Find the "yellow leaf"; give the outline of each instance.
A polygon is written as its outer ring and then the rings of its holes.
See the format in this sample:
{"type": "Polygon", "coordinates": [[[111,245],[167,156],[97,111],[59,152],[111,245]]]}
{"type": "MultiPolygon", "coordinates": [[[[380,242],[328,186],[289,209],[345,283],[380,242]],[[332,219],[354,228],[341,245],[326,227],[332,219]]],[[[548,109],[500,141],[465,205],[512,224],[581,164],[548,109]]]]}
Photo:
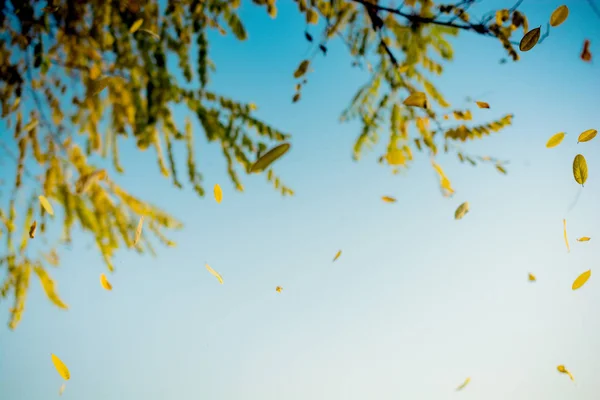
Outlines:
{"type": "Polygon", "coordinates": [[[567,374],[572,381],[574,381],[574,378],[572,374],[568,371],[564,365],[560,365],[556,367],[558,368],[557,369],[560,373],[567,374]]]}
{"type": "Polygon", "coordinates": [[[386,154],[386,159],[390,165],[404,165],[406,162],[406,158],[404,154],[401,150],[397,149],[393,149],[395,150],[392,150],[386,154]]]}
{"type": "Polygon", "coordinates": [[[333,262],[334,262],[341,256],[342,252],[342,250],[339,250],[336,254],[334,258],[333,257],[333,262]]]}
{"type": "Polygon", "coordinates": [[[541,31],[539,26],[527,32],[524,36],[520,42],[519,47],[521,51],[525,52],[530,50],[537,44],[540,37],[541,31]]]}
{"type": "Polygon", "coordinates": [[[597,134],[597,130],[593,129],[588,129],[580,134],[578,138],[578,143],[582,142],[586,142],[592,140],[597,134]]]}
{"type": "Polygon", "coordinates": [[[470,381],[470,377],[467,377],[465,381],[459,386],[455,389],[458,391],[462,390],[463,389],[468,385],[470,381]]]}
{"type": "Polygon", "coordinates": [[[387,196],[383,196],[382,199],[384,202],[393,203],[397,201],[394,197],[387,196]]]}
{"type": "Polygon", "coordinates": [[[48,298],[53,304],[62,309],[66,310],[70,307],[62,301],[57,292],[56,284],[49,275],[44,268],[37,266],[33,269],[39,279],[43,289],[48,298]]]}
{"type": "Polygon", "coordinates": [[[588,237],[583,237],[575,239],[580,242],[586,242],[590,240],[592,238],[588,237]]]}
{"type": "Polygon", "coordinates": [[[137,226],[136,231],[135,237],[133,245],[135,246],[139,242],[141,235],[143,226],[144,216],[141,216],[137,226]]]}
{"type": "Polygon", "coordinates": [[[567,18],[569,14],[569,10],[567,6],[566,5],[562,5],[560,6],[554,10],[550,18],[550,24],[552,27],[556,27],[562,24],[567,18]]]}
{"type": "Polygon", "coordinates": [[[306,15],[306,22],[309,24],[313,24],[313,25],[317,24],[318,20],[318,14],[312,9],[308,9],[306,15]]]}
{"type": "Polygon", "coordinates": [[[577,277],[575,281],[573,282],[572,286],[572,290],[576,290],[583,286],[588,280],[590,278],[591,274],[591,270],[588,270],[577,277]]]}
{"type": "Polygon", "coordinates": [[[52,361],[57,371],[61,377],[65,380],[69,380],[70,378],[70,374],[69,370],[65,364],[55,355],[51,354],[52,361]]]}
{"type": "Polygon", "coordinates": [[[112,286],[104,273],[101,273],[100,278],[100,282],[102,287],[106,290],[110,291],[112,290],[112,286]]]}
{"type": "Polygon", "coordinates": [[[223,280],[220,274],[217,272],[207,264],[206,263],[206,268],[211,274],[217,278],[221,285],[222,283],[223,285],[223,280]]]}
{"type": "Polygon", "coordinates": [[[587,163],[583,155],[579,154],[575,158],[573,164],[573,172],[574,178],[577,182],[583,186],[586,181],[588,177],[588,170],[587,163]]]}
{"type": "Polygon", "coordinates": [[[38,198],[42,207],[43,207],[48,214],[53,215],[54,213],[52,206],[45,196],[39,196],[38,198]]]}
{"type": "Polygon", "coordinates": [[[92,66],[89,73],[90,74],[90,78],[91,80],[95,80],[101,75],[101,71],[96,65],[92,65],[92,66]]]}
{"type": "Polygon", "coordinates": [[[488,109],[490,108],[489,104],[487,102],[477,101],[476,102],[476,103],[479,108],[483,108],[488,109]]]}
{"type": "Polygon", "coordinates": [[[154,32],[147,29],[139,29],[140,32],[143,32],[149,35],[156,40],[160,40],[160,36],[154,32]]]}
{"type": "Polygon", "coordinates": [[[283,289],[281,286],[277,286],[275,290],[277,291],[275,292],[281,293],[283,289]]]}
{"type": "Polygon", "coordinates": [[[455,214],[455,219],[458,220],[462,219],[469,211],[469,204],[468,202],[464,202],[456,209],[455,214]]]}
{"type": "Polygon", "coordinates": [[[214,187],[214,196],[217,203],[221,203],[223,195],[222,191],[219,184],[215,184],[214,187]]]}
{"type": "Polygon", "coordinates": [[[299,78],[305,74],[306,73],[309,66],[309,60],[303,60],[299,65],[294,73],[294,78],[299,78]]]}
{"type": "Polygon", "coordinates": [[[554,134],[547,142],[546,145],[547,148],[553,148],[559,145],[563,140],[565,136],[564,132],[554,134]]]}
{"type": "Polygon", "coordinates": [[[408,98],[406,98],[403,102],[404,105],[409,106],[417,107],[426,109],[428,108],[428,104],[426,94],[422,92],[416,92],[411,94],[410,94],[408,98]]]}
{"type": "Polygon", "coordinates": [[[132,34],[134,33],[140,28],[144,21],[142,18],[140,18],[133,23],[130,28],[129,33],[132,34]]]}
{"type": "Polygon", "coordinates": [[[259,158],[250,168],[250,173],[258,173],[264,170],[275,161],[285,154],[291,147],[289,143],[283,143],[270,150],[259,158]]]}
{"type": "Polygon", "coordinates": [[[38,223],[34,220],[32,225],[31,226],[29,230],[29,236],[32,240],[35,236],[37,224],[38,223]]]}
{"type": "Polygon", "coordinates": [[[105,169],[101,169],[93,171],[92,173],[83,175],[79,178],[75,184],[75,188],[76,194],[81,195],[94,183],[105,178],[107,174],[105,169]]]}
{"type": "Polygon", "coordinates": [[[568,252],[570,252],[570,248],[567,235],[566,223],[566,219],[563,219],[563,228],[564,238],[568,252]]]}
{"type": "Polygon", "coordinates": [[[529,273],[528,277],[529,281],[534,282],[536,281],[536,277],[533,274],[529,273]]]}
{"type": "Polygon", "coordinates": [[[60,388],[59,391],[59,396],[63,396],[62,395],[66,387],[66,385],[67,384],[63,383],[60,388]]]}

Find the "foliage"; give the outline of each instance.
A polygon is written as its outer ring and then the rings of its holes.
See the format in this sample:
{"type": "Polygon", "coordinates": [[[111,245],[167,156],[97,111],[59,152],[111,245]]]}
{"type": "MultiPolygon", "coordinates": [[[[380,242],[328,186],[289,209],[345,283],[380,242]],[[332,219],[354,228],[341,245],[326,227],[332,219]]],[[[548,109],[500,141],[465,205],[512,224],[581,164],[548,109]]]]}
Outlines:
{"type": "MultiPolygon", "coordinates": [[[[184,185],[176,168],[176,143],[184,144],[187,161],[187,180],[199,197],[206,193],[194,156],[194,136],[189,118],[183,125],[173,119],[173,109],[182,108],[198,120],[208,140],[220,144],[230,178],[238,191],[243,191],[240,173],[251,173],[253,162],[269,149],[288,140],[291,136],[252,115],[256,105],[239,102],[209,90],[210,75],[216,69],[209,56],[211,31],[230,32],[239,40],[246,40],[246,30],[238,14],[239,0],[169,0],[165,2],[146,0],[103,1],[99,0],[56,0],[40,1],[0,0],[0,97],[3,124],[12,132],[12,139],[2,136],[0,146],[17,166],[13,184],[9,182],[9,199],[0,210],[1,229],[6,245],[0,264],[7,272],[0,286],[0,298],[13,297],[9,326],[14,330],[21,318],[32,272],[37,275],[49,299],[59,308],[69,308],[59,295],[47,267],[60,264],[55,246],[49,244],[45,252],[34,256],[27,246],[31,239],[48,234],[50,223],[62,224],[62,243],[70,243],[75,226],[92,236],[109,270],[116,250],[122,247],[154,253],[151,238],[172,247],[164,232],[182,227],[175,218],[116,184],[103,167],[109,159],[117,174],[125,173],[118,156],[124,142],[134,142],[140,152],[153,147],[160,173],[179,189],[184,185]],[[56,215],[40,202],[40,195],[58,210],[56,215]],[[139,218],[145,218],[145,232],[136,234],[139,218]]],[[[409,166],[415,151],[428,153],[440,178],[442,193],[450,197],[454,191],[440,166],[432,160],[440,151],[456,153],[460,160],[476,165],[475,158],[464,153],[457,144],[491,135],[512,123],[512,115],[505,115],[485,124],[470,126],[471,110],[453,109],[433,83],[434,77],[443,74],[443,63],[453,60],[452,40],[461,30],[498,39],[515,62],[519,57],[512,37],[519,31],[528,32],[528,19],[514,7],[492,13],[474,23],[468,13],[475,0],[436,6],[431,0],[405,1],[400,8],[387,8],[371,0],[295,0],[308,25],[325,26],[318,44],[307,30],[305,37],[315,45],[313,56],[326,55],[330,40],[341,39],[347,46],[355,66],[369,68],[372,77],[359,89],[341,119],[359,118],[363,126],[354,146],[355,159],[377,143],[382,133],[389,138],[380,162],[392,166],[394,173],[409,166]],[[407,106],[402,101],[410,95],[423,96],[423,108],[407,106]]],[[[293,75],[299,80],[293,102],[298,101],[311,66],[309,60],[302,60],[293,75]]],[[[266,177],[283,196],[294,194],[268,167],[266,177]]],[[[275,0],[252,0],[275,19],[277,12],[275,0]]],[[[494,163],[499,172],[506,172],[500,161],[487,157],[478,161],[494,163]]],[[[482,108],[490,108],[485,102],[472,102],[482,108]]]]}

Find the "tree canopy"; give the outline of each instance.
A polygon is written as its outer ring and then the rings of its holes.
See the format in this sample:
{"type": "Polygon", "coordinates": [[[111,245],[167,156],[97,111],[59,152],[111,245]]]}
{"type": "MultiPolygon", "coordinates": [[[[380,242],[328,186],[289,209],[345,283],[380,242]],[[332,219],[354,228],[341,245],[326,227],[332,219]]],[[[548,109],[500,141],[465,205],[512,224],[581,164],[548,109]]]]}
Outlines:
{"type": "MultiPolygon", "coordinates": [[[[217,31],[245,41],[247,33],[239,13],[240,0],[126,0],[30,1],[0,0],[0,95],[3,125],[13,136],[1,136],[1,156],[17,165],[13,182],[2,182],[1,231],[5,245],[0,253],[0,266],[7,272],[0,285],[0,298],[12,298],[9,327],[14,330],[22,317],[32,272],[37,275],[50,301],[58,307],[68,309],[47,269],[59,265],[57,247],[71,241],[75,226],[92,236],[109,270],[116,251],[121,248],[154,253],[153,243],[173,245],[167,234],[183,225],[171,215],[118,185],[107,171],[109,161],[116,174],[126,173],[119,162],[119,150],[125,141],[134,141],[139,151],[154,149],[160,174],[177,188],[190,185],[200,197],[207,192],[194,158],[194,136],[204,134],[209,141],[219,143],[229,176],[238,191],[243,191],[242,175],[250,173],[254,162],[270,148],[290,141],[292,135],[255,116],[256,105],[233,99],[211,90],[210,79],[217,67],[211,60],[210,31],[217,31]],[[29,242],[51,234],[51,225],[63,229],[60,243],[43,242],[43,252],[31,252],[29,242]],[[173,116],[174,107],[187,109],[188,121],[176,121],[173,116]],[[186,156],[187,172],[176,170],[176,158],[186,156]],[[202,125],[202,132],[191,132],[194,117],[202,125]],[[176,143],[184,143],[185,155],[176,154],[176,143]]],[[[429,0],[404,1],[401,6],[386,6],[375,0],[295,0],[299,14],[321,34],[301,32],[313,46],[313,54],[290,73],[298,80],[292,102],[301,101],[302,87],[306,84],[314,57],[326,57],[329,43],[339,40],[347,46],[351,65],[369,70],[370,78],[358,90],[341,116],[342,120],[358,119],[362,123],[353,150],[355,160],[372,147],[381,152],[379,162],[396,172],[409,167],[416,151],[428,155],[437,174],[443,196],[452,196],[454,189],[435,157],[440,152],[455,153],[462,163],[492,163],[500,173],[507,173],[501,160],[465,154],[459,144],[483,138],[511,125],[513,115],[497,115],[486,124],[473,124],[471,109],[454,109],[436,87],[435,80],[453,58],[452,39],[463,31],[496,39],[510,60],[519,60],[519,40],[529,31],[529,22],[516,3],[511,9],[493,10],[477,19],[470,12],[475,0],[463,0],[453,4],[437,4],[429,0]]],[[[281,181],[274,167],[267,167],[263,173],[281,195],[293,195],[293,190],[281,181]]],[[[253,0],[247,7],[261,7],[273,18],[277,18],[276,0],[253,0]]],[[[532,46],[548,36],[538,30],[532,46]]],[[[484,101],[472,101],[472,107],[490,108],[484,101]]]]}

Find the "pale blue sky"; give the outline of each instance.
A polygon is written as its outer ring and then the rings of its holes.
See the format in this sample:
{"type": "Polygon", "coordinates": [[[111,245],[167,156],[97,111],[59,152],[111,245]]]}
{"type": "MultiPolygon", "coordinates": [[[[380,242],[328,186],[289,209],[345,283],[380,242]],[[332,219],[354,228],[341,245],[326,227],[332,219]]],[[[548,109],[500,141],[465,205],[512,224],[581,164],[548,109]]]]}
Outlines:
{"type": "MultiPolygon", "coordinates": [[[[0,400],[54,399],[62,382],[51,362],[50,353],[56,353],[70,368],[72,377],[64,394],[64,399],[115,400],[207,399],[214,400],[291,400],[434,399],[593,400],[600,391],[600,292],[595,271],[586,286],[574,293],[570,284],[582,272],[598,264],[600,139],[576,145],[576,136],[585,129],[599,128],[600,70],[597,63],[584,63],[578,58],[584,38],[591,39],[593,52],[600,54],[600,23],[584,0],[567,2],[571,11],[568,20],[518,63],[497,64],[504,54],[499,42],[463,33],[455,43],[456,59],[437,82],[452,104],[460,107],[467,95],[489,102],[492,110],[473,110],[476,121],[515,113],[513,127],[465,147],[471,153],[511,160],[506,177],[485,166],[474,168],[444,156],[439,159],[457,192],[453,199],[442,198],[426,156],[420,153],[407,176],[395,176],[376,163],[377,151],[354,163],[350,153],[358,131],[357,123],[339,124],[338,115],[367,75],[352,68],[344,46],[333,45],[327,58],[318,57],[301,103],[292,104],[294,68],[305,55],[304,22],[293,4],[279,5],[279,17],[272,21],[263,10],[246,3],[241,14],[248,22],[249,40],[243,44],[217,35],[211,45],[218,70],[212,81],[216,90],[259,105],[258,115],[293,135],[291,152],[276,164],[282,177],[297,192],[293,198],[281,198],[260,175],[244,178],[245,193],[237,193],[227,179],[224,162],[217,146],[204,143],[198,130],[198,158],[208,192],[216,182],[223,187],[224,201],[217,205],[211,195],[198,200],[189,188],[179,192],[159,176],[153,154],[124,150],[123,159],[127,174],[121,181],[135,192],[172,212],[186,223],[175,249],[160,248],[158,259],[125,252],[118,255],[116,273],[109,276],[115,290],[106,293],[97,280],[105,268],[96,251],[87,249],[90,238],[78,237],[72,250],[61,250],[62,268],[52,271],[70,311],[63,312],[48,303],[37,280],[33,279],[24,319],[15,332],[0,327],[0,400]],[[578,151],[587,157],[590,177],[574,210],[566,212],[578,191],[570,166],[578,151]],[[559,130],[569,134],[561,146],[546,150],[545,141],[559,130]],[[461,222],[453,219],[455,207],[468,200],[472,210],[461,222]],[[561,230],[566,216],[572,253],[566,253],[561,230]],[[204,268],[205,261],[221,273],[225,282],[222,286],[204,268]],[[575,375],[575,384],[555,369],[562,363],[575,375]],[[453,391],[468,375],[473,380],[463,392],[453,391]],[[396,205],[381,202],[382,194],[398,197],[396,205]],[[574,241],[583,234],[593,238],[588,244],[574,241]],[[527,272],[535,273],[539,282],[528,283],[527,272]],[[339,248],[344,252],[336,263],[330,262],[339,248]]],[[[544,24],[560,2],[525,0],[522,7],[532,26],[544,24]]],[[[513,4],[504,1],[484,1],[475,9],[481,13],[513,4]]],[[[9,304],[0,305],[0,321],[7,321],[9,304]]]]}

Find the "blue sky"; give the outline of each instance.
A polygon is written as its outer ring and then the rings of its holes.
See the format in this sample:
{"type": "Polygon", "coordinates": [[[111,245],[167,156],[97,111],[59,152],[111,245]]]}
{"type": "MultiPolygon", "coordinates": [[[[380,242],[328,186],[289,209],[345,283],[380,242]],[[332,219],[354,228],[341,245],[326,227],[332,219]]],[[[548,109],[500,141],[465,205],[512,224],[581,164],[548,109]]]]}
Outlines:
{"type": "MultiPolygon", "coordinates": [[[[211,53],[218,69],[212,83],[215,90],[259,105],[258,115],[293,135],[292,149],[277,165],[281,178],[297,192],[293,198],[281,198],[261,176],[244,177],[245,193],[235,193],[216,145],[204,143],[198,130],[198,160],[207,190],[220,183],[225,200],[217,205],[211,195],[199,200],[190,188],[178,191],[160,177],[152,154],[125,149],[122,158],[128,174],[120,180],[134,192],[169,210],[186,223],[184,230],[172,236],[179,242],[175,249],[160,248],[158,259],[122,251],[116,259],[117,272],[109,276],[115,290],[106,293],[97,280],[105,268],[96,251],[87,248],[90,238],[78,237],[72,250],[61,250],[62,266],[52,273],[70,310],[65,313],[48,303],[37,280],[32,281],[26,313],[16,332],[0,328],[0,399],[29,400],[57,397],[61,381],[51,362],[50,352],[60,356],[72,372],[63,398],[151,400],[204,398],[217,400],[394,399],[561,399],[592,400],[600,390],[600,315],[600,293],[594,271],[587,285],[573,293],[570,283],[585,270],[595,271],[600,237],[598,167],[600,163],[600,141],[576,144],[579,132],[600,126],[597,101],[600,88],[599,65],[581,62],[579,55],[584,38],[592,39],[592,53],[600,41],[600,24],[585,1],[572,1],[568,20],[518,63],[498,64],[504,53],[497,41],[463,33],[455,43],[456,58],[436,82],[453,105],[461,106],[468,95],[491,103],[491,110],[473,110],[477,121],[515,113],[513,127],[464,147],[471,153],[511,160],[506,177],[487,166],[469,167],[452,157],[439,159],[457,192],[453,199],[443,199],[426,155],[419,154],[407,176],[395,176],[375,162],[380,153],[372,152],[357,163],[351,160],[351,149],[359,130],[356,123],[340,124],[337,117],[367,75],[352,68],[344,46],[332,45],[326,58],[318,57],[301,103],[292,104],[294,69],[307,53],[303,20],[292,4],[280,5],[278,18],[272,21],[263,10],[245,3],[243,11],[250,37],[242,44],[229,37],[214,36],[211,53]],[[579,152],[587,157],[590,174],[575,209],[566,212],[580,189],[572,178],[572,159],[579,152]],[[569,133],[558,149],[545,149],[547,138],[560,130],[569,133]],[[463,220],[454,221],[454,209],[467,200],[472,210],[463,220]],[[566,217],[572,251],[567,254],[562,235],[562,219],[566,217]],[[205,261],[222,274],[225,282],[222,286],[204,268],[205,261]],[[574,374],[575,384],[555,369],[562,363],[574,374]],[[473,379],[463,392],[453,391],[467,376],[473,379]],[[396,196],[397,204],[382,203],[381,195],[396,196]],[[576,243],[575,236],[592,236],[589,243],[576,243]],[[528,271],[538,276],[535,284],[526,281],[528,271]],[[339,248],[344,251],[337,263],[330,262],[339,248]]],[[[560,1],[525,1],[521,6],[532,26],[544,24],[560,1]]],[[[502,1],[486,1],[476,7],[479,13],[512,5],[502,1]]],[[[8,303],[0,306],[0,322],[8,319],[8,303]]]]}

